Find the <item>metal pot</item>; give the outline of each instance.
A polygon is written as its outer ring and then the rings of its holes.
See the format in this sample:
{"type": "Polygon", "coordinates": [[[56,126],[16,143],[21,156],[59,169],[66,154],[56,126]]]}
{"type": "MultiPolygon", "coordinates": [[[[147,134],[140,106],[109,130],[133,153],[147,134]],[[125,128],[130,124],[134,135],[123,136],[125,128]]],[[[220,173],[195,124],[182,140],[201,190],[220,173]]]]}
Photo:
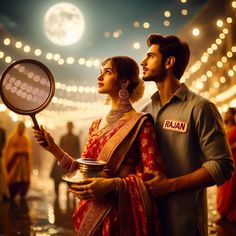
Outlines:
{"type": "Polygon", "coordinates": [[[69,186],[74,183],[78,183],[81,180],[89,178],[95,178],[100,176],[100,173],[104,168],[106,164],[106,162],[89,158],[80,158],[75,161],[79,162],[79,169],[73,172],[62,176],[62,179],[67,182],[67,183],[69,186]]]}

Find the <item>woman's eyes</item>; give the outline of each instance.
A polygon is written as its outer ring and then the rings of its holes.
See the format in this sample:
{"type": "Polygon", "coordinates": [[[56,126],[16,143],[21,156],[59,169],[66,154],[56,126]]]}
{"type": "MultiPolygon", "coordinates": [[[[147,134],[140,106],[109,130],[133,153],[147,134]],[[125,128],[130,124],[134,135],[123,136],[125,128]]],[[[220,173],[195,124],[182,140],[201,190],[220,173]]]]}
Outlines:
{"type": "Polygon", "coordinates": [[[101,70],[100,75],[105,74],[109,75],[113,73],[112,72],[107,70],[106,71],[102,71],[101,70]]]}
{"type": "Polygon", "coordinates": [[[105,71],[104,70],[103,74],[110,75],[111,73],[111,71],[107,71],[109,70],[105,71]]]}

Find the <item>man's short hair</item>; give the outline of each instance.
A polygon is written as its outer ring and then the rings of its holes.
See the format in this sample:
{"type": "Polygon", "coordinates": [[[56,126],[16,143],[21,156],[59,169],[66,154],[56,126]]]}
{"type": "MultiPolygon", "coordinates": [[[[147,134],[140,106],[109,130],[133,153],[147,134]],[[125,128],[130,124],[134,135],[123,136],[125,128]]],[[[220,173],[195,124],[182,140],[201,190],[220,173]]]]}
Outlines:
{"type": "Polygon", "coordinates": [[[154,44],[160,45],[159,46],[159,52],[162,54],[163,58],[163,62],[165,62],[167,58],[171,56],[175,57],[175,63],[173,68],[174,70],[175,78],[180,79],[184,72],[189,62],[190,54],[189,45],[185,42],[181,41],[177,36],[171,35],[166,36],[155,34],[150,34],[147,40],[147,44],[149,47],[154,44]]]}

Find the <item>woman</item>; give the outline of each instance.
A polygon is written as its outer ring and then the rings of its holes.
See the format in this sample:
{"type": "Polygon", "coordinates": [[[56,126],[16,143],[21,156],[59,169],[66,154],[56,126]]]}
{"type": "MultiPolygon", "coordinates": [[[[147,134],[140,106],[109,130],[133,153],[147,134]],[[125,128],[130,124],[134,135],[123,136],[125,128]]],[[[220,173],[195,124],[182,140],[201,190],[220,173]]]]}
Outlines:
{"type": "Polygon", "coordinates": [[[2,158],[3,150],[5,145],[6,137],[6,133],[4,129],[0,127],[0,187],[0,200],[1,198],[5,200],[6,199],[9,197],[9,193],[8,188],[6,182],[6,172],[4,167],[2,163],[2,158]]]}
{"type": "Polygon", "coordinates": [[[23,122],[17,124],[16,128],[13,133],[9,138],[6,143],[6,148],[5,146],[3,160],[7,175],[7,181],[9,189],[11,199],[14,199],[17,194],[20,194],[20,197],[23,198],[25,197],[28,191],[30,183],[30,178],[32,166],[31,153],[31,145],[29,137],[25,134],[25,126],[23,122]]]}
{"type": "MultiPolygon", "coordinates": [[[[70,191],[81,200],[74,212],[73,219],[77,235],[160,235],[159,226],[155,205],[150,198],[143,181],[163,173],[163,165],[156,144],[155,131],[152,118],[148,115],[136,112],[133,108],[131,104],[141,98],[144,90],[144,84],[139,78],[139,71],[137,63],[132,59],[128,57],[113,57],[105,60],[102,64],[100,76],[98,78],[98,92],[102,94],[107,94],[111,103],[111,110],[106,116],[93,122],[89,131],[89,136],[86,147],[82,155],[85,158],[92,158],[96,160],[102,160],[107,162],[105,177],[88,179],[71,186],[70,191]]],[[[47,132],[42,129],[41,131],[34,130],[34,135],[40,145],[44,143],[44,135],[49,146],[43,147],[52,153],[57,159],[61,166],[69,170],[78,168],[78,163],[54,143],[53,139],[47,132]]]]}
{"type": "MultiPolygon", "coordinates": [[[[235,221],[236,219],[236,190],[235,192],[236,186],[236,172],[234,172],[231,178],[221,186],[218,187],[217,198],[217,209],[219,213],[220,213],[222,217],[225,217],[231,221],[235,221]]],[[[229,108],[227,112],[225,114],[224,120],[226,133],[229,141],[230,146],[232,151],[232,155],[234,160],[234,163],[236,163],[236,124],[235,119],[236,113],[236,109],[232,108],[229,108]]]]}

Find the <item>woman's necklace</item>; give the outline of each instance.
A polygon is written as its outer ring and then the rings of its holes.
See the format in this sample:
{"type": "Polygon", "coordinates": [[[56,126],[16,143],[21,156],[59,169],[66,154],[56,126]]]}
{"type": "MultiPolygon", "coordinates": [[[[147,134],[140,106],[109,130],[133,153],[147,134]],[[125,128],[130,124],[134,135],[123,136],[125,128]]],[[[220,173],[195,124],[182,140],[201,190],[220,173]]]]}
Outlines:
{"type": "Polygon", "coordinates": [[[131,104],[129,103],[123,106],[123,107],[119,109],[111,110],[110,111],[106,117],[106,120],[108,124],[110,124],[118,120],[122,117],[124,113],[128,112],[133,108],[131,104]]]}

